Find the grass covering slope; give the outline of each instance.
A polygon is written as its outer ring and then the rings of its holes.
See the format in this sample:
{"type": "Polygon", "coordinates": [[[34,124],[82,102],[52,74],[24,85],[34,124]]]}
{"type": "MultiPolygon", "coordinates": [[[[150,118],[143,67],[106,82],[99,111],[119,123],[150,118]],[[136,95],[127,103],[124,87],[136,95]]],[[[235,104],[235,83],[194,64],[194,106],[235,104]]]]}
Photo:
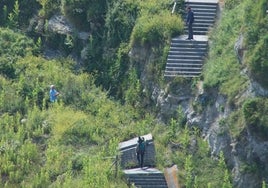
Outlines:
{"type": "MultiPolygon", "coordinates": [[[[79,72],[74,67],[74,62],[69,59],[61,59],[50,61],[32,55],[37,53],[35,43],[23,35],[1,28],[0,37],[1,67],[0,88],[1,137],[0,144],[0,187],[7,187],[115,187],[127,187],[120,175],[114,179],[114,170],[111,165],[119,142],[150,132],[154,135],[157,152],[157,168],[162,169],[173,164],[178,164],[180,184],[189,187],[231,187],[231,179],[221,153],[218,160],[211,160],[207,143],[202,139],[198,129],[191,130],[184,124],[182,111],[178,109],[177,119],[173,119],[166,125],[160,125],[152,114],[143,110],[135,109],[135,99],[141,98],[138,72],[132,76],[134,82],[126,82],[132,79],[114,76],[121,71],[120,67],[126,64],[129,46],[125,44],[129,36],[131,43],[154,43],[166,41],[174,34],[179,34],[182,29],[182,24],[180,19],[169,14],[170,2],[160,3],[152,0],[147,3],[143,1],[134,2],[127,14],[123,14],[118,3],[116,8],[109,7],[111,11],[110,16],[121,14],[121,19],[106,19],[111,22],[104,24],[108,27],[120,20],[129,32],[133,26],[133,33],[123,33],[123,49],[118,48],[118,53],[106,56],[106,63],[99,63],[100,67],[96,68],[96,63],[92,63],[95,57],[100,59],[101,55],[93,53],[89,70],[99,69],[95,75],[79,72]],[[123,105],[109,98],[107,92],[100,87],[95,87],[96,79],[102,77],[106,79],[98,79],[98,85],[119,87],[130,100],[125,102],[133,106],[123,105]],[[54,84],[61,93],[58,104],[52,105],[47,102],[49,84],[54,84]],[[133,15],[133,19],[138,21],[127,22],[124,15],[133,15]],[[112,74],[97,75],[98,71],[112,74]],[[5,41],[13,48],[7,49],[5,41]],[[129,87],[120,85],[128,83],[129,87]]],[[[257,37],[267,32],[267,27],[258,27],[251,31],[249,22],[257,26],[263,26],[268,17],[263,15],[263,5],[268,2],[261,0],[256,4],[248,0],[238,2],[228,0],[223,15],[222,20],[212,33],[210,39],[212,43],[208,60],[204,73],[204,85],[206,89],[219,89],[221,93],[227,96],[229,102],[236,104],[236,96],[242,93],[248,85],[249,81],[245,75],[241,74],[241,70],[247,67],[254,74],[257,68],[256,79],[265,72],[267,58],[265,54],[267,50],[266,37],[257,37]],[[246,64],[239,64],[233,50],[234,45],[240,33],[244,33],[249,51],[247,54],[255,54],[245,60],[246,64]]],[[[242,103],[226,122],[230,124],[232,135],[238,136],[247,125],[251,127],[257,126],[257,130],[266,130],[267,121],[260,109],[268,109],[265,98],[258,98],[242,103]]],[[[116,32],[118,39],[122,35],[115,29],[107,28],[107,42],[120,41],[112,38],[116,32]]],[[[49,5],[55,8],[47,10],[59,10],[58,3],[53,4],[52,0],[45,0],[41,3],[45,5],[43,11],[49,5]]],[[[93,43],[95,39],[100,48],[98,39],[92,37],[93,43]]],[[[127,0],[124,5],[130,5],[131,1],[127,0]]],[[[88,16],[92,15],[90,9],[88,16]]],[[[94,45],[89,49],[95,49],[94,45]]],[[[134,74],[133,70],[128,71],[134,74]]]]}

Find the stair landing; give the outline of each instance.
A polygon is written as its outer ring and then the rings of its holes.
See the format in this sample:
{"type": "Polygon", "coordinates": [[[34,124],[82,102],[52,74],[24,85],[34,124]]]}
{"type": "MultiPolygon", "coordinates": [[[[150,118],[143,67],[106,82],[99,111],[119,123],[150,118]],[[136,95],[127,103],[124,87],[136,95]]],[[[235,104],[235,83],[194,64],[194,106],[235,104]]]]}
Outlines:
{"type": "MultiPolygon", "coordinates": [[[[208,36],[206,35],[194,35],[193,38],[194,38],[193,41],[206,41],[207,43],[208,39],[208,36]]],[[[186,40],[188,37],[188,35],[181,35],[179,36],[172,39],[175,39],[186,40]]]]}
{"type": "Polygon", "coordinates": [[[185,3],[193,3],[191,2],[198,3],[217,3],[220,1],[218,0],[185,0],[185,3]]]}
{"type": "Polygon", "coordinates": [[[142,168],[136,168],[123,170],[124,173],[128,175],[131,174],[148,174],[157,173],[161,173],[162,175],[162,172],[155,168],[144,167],[142,168]]]}

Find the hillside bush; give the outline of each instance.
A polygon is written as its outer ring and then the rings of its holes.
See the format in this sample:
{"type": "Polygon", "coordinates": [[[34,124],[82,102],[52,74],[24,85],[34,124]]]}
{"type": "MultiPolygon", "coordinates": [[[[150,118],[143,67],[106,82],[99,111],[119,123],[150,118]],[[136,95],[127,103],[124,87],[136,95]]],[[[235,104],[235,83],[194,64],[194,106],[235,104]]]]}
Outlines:
{"type": "Polygon", "coordinates": [[[18,95],[16,86],[12,85],[12,82],[8,80],[7,80],[1,76],[0,79],[0,88],[1,86],[0,95],[0,112],[3,113],[9,113],[13,114],[17,112],[17,111],[21,112],[25,112],[27,108],[26,109],[24,105],[24,101],[23,97],[18,95]]]}
{"type": "Polygon", "coordinates": [[[258,43],[255,46],[247,61],[250,68],[250,70],[254,78],[265,87],[268,88],[268,74],[267,76],[268,68],[268,56],[267,52],[268,48],[268,34],[264,34],[260,39],[258,43]]]}
{"type": "Polygon", "coordinates": [[[261,138],[267,140],[268,138],[268,125],[267,127],[268,120],[267,115],[266,115],[268,111],[268,103],[266,99],[264,98],[255,98],[251,99],[248,99],[243,105],[243,115],[249,128],[253,131],[252,132],[259,136],[261,138]]]}
{"type": "Polygon", "coordinates": [[[249,1],[247,1],[244,14],[244,20],[246,38],[246,42],[248,49],[248,57],[246,61],[252,76],[264,87],[268,88],[268,79],[267,75],[268,65],[268,56],[266,52],[268,51],[268,34],[267,36],[268,28],[267,24],[268,18],[266,11],[268,9],[268,5],[266,0],[261,0],[256,3],[249,1]]]}
{"type": "Polygon", "coordinates": [[[225,5],[225,8],[228,9],[232,9],[236,7],[236,6],[240,4],[241,0],[226,0],[224,1],[225,5]]]}
{"type": "Polygon", "coordinates": [[[163,12],[158,15],[153,15],[145,14],[138,18],[137,22],[134,27],[131,36],[131,42],[130,40],[131,45],[135,44],[135,43],[143,45],[146,44],[154,45],[158,43],[162,43],[166,40],[171,40],[169,39],[173,36],[178,35],[183,32],[183,22],[179,17],[173,16],[168,12],[163,12]]]}
{"type": "Polygon", "coordinates": [[[234,97],[242,90],[246,87],[248,83],[245,75],[241,74],[241,69],[244,65],[240,64],[234,50],[234,46],[241,32],[242,23],[243,17],[243,6],[244,5],[240,4],[233,9],[229,10],[225,10],[222,14],[221,22],[214,28],[210,35],[212,42],[210,46],[209,56],[207,62],[204,66],[204,72],[203,70],[204,78],[204,88],[219,88],[220,92],[228,96],[229,102],[233,101],[234,97]]]}
{"type": "Polygon", "coordinates": [[[90,24],[103,24],[104,17],[103,16],[105,13],[107,4],[105,0],[79,0],[81,1],[73,0],[62,0],[61,3],[61,10],[63,14],[73,22],[73,24],[77,27],[81,29],[88,29],[90,28],[90,24]]]}
{"type": "Polygon", "coordinates": [[[8,20],[7,24],[8,22],[7,26],[10,28],[14,29],[18,29],[19,23],[19,14],[20,10],[19,9],[19,5],[18,1],[15,1],[14,7],[13,11],[8,14],[8,20]]]}
{"type": "Polygon", "coordinates": [[[105,33],[106,39],[105,44],[106,42],[107,47],[117,47],[121,44],[119,43],[127,42],[129,41],[130,35],[135,24],[137,18],[139,14],[139,10],[140,8],[137,3],[129,2],[125,0],[120,0],[122,1],[113,1],[109,4],[105,19],[106,35],[105,33]]]}
{"type": "Polygon", "coordinates": [[[9,29],[0,28],[0,56],[2,61],[0,63],[0,70],[2,74],[8,77],[13,78],[14,76],[14,69],[13,65],[15,61],[16,62],[19,57],[24,57],[28,54],[29,55],[36,54],[37,52],[37,48],[33,41],[29,38],[22,34],[18,33],[15,32],[9,29]]]}
{"type": "MultiPolygon", "coordinates": [[[[142,88],[139,69],[128,60],[128,53],[135,44],[148,44],[153,53],[161,56],[161,49],[164,45],[166,57],[156,57],[147,68],[152,80],[160,81],[154,78],[160,77],[169,49],[165,46],[173,36],[180,34],[183,30],[183,24],[179,15],[170,15],[172,1],[161,1],[155,0],[139,1],[127,0],[109,2],[88,0],[79,1],[71,0],[57,1],[47,0],[38,0],[42,7],[40,15],[47,18],[61,9],[76,24],[82,24],[81,29],[92,29],[87,48],[88,56],[84,65],[86,71],[95,75],[83,73],[75,70],[74,63],[71,59],[47,60],[40,57],[34,57],[35,51],[34,43],[26,37],[10,30],[2,29],[5,33],[1,35],[0,46],[1,66],[0,89],[0,123],[1,127],[0,152],[0,187],[127,187],[120,177],[115,180],[112,167],[113,158],[117,153],[118,143],[149,132],[153,132],[157,153],[157,164],[160,169],[177,163],[179,169],[179,174],[181,186],[220,187],[230,187],[230,181],[229,174],[224,163],[223,155],[219,153],[219,162],[211,158],[207,142],[202,139],[198,128],[185,126],[185,119],[179,113],[177,119],[172,119],[168,125],[159,125],[153,116],[146,111],[142,102],[149,102],[150,94],[142,88]],[[46,103],[50,84],[55,84],[60,93],[59,102],[55,104],[46,103]],[[125,106],[109,98],[108,91],[126,100],[125,106]],[[106,91],[94,85],[94,83],[108,90],[106,91]],[[106,9],[111,12],[106,14],[106,9]]],[[[266,36],[258,37],[257,32],[261,33],[266,31],[265,19],[261,16],[257,16],[264,30],[249,29],[242,25],[245,14],[249,20],[249,24],[255,23],[254,16],[258,12],[250,4],[247,14],[243,11],[244,7],[232,0],[227,0],[228,10],[222,17],[223,22],[211,35],[212,42],[211,51],[204,75],[204,87],[219,88],[222,93],[232,98],[242,91],[247,83],[245,78],[240,73],[244,65],[239,65],[233,51],[233,46],[241,31],[247,31],[248,40],[252,38],[258,41],[248,48],[250,52],[256,53],[257,57],[250,58],[248,64],[262,60],[267,42],[266,36]]],[[[220,122],[228,124],[235,131],[233,135],[239,135],[244,127],[243,123],[248,120],[250,128],[262,136],[266,136],[259,132],[267,133],[266,102],[263,98],[245,102],[243,112],[239,111],[230,118],[220,122]]],[[[62,49],[65,41],[71,37],[47,37],[46,40],[52,39],[57,49],[62,49]]],[[[13,10],[14,1],[6,1],[10,6],[2,13],[6,14],[13,10]]],[[[170,87],[175,88],[185,80],[176,81],[170,87]]],[[[256,7],[260,8],[264,1],[258,1],[256,7]]],[[[64,52],[72,53],[71,49],[64,52]]]]}
{"type": "Polygon", "coordinates": [[[60,4],[61,0],[37,0],[40,4],[42,7],[43,8],[39,11],[39,15],[43,17],[48,18],[50,17],[59,10],[60,10],[60,4]]]}
{"type": "Polygon", "coordinates": [[[5,0],[0,2],[0,25],[3,26],[8,26],[8,17],[9,15],[14,13],[15,7],[15,2],[18,2],[19,8],[18,16],[18,20],[17,20],[20,27],[24,28],[28,24],[29,18],[30,20],[33,16],[33,15],[39,13],[37,12],[40,8],[40,5],[37,0],[25,0],[21,1],[15,0],[11,0],[5,1],[5,0]]]}

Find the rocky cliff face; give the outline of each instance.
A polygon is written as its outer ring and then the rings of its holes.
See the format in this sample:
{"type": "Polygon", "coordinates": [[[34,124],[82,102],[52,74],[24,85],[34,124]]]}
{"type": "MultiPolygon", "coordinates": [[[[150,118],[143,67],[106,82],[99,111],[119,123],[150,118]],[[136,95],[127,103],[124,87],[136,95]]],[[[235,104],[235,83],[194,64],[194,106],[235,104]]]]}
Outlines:
{"type": "MultiPolygon", "coordinates": [[[[268,142],[261,140],[248,129],[246,124],[240,134],[234,138],[230,133],[229,127],[224,121],[233,111],[238,110],[229,104],[228,105],[227,98],[219,93],[216,89],[213,91],[204,91],[202,87],[202,82],[197,83],[197,88],[192,89],[191,81],[187,80],[182,83],[174,83],[174,81],[167,81],[167,85],[163,88],[156,84],[150,81],[150,75],[147,75],[146,68],[150,62],[149,52],[144,53],[144,49],[140,51],[136,49],[135,56],[140,58],[139,60],[143,66],[143,71],[141,76],[142,82],[144,87],[150,90],[152,99],[157,107],[159,108],[158,117],[160,121],[165,122],[174,116],[179,106],[183,108],[189,126],[197,126],[201,130],[203,138],[209,143],[212,158],[218,158],[220,151],[223,151],[228,166],[232,172],[233,183],[234,187],[242,188],[247,187],[261,187],[262,181],[268,181],[268,142]],[[201,106],[202,110],[195,109],[193,103],[201,106]]],[[[256,82],[250,78],[250,75],[247,75],[247,69],[240,72],[247,76],[250,81],[248,88],[239,95],[236,100],[238,101],[242,101],[246,98],[258,96],[268,96],[268,91],[263,88],[256,82]]],[[[241,35],[234,49],[237,54],[238,59],[240,63],[243,63],[243,50],[241,49],[243,38],[241,35]]]]}

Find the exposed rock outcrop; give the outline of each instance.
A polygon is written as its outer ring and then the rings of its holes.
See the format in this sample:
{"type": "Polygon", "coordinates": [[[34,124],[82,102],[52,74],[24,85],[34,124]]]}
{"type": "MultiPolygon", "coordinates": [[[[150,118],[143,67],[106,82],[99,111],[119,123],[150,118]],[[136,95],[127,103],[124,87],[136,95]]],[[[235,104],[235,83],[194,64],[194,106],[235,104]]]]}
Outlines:
{"type": "Polygon", "coordinates": [[[67,18],[62,15],[53,15],[48,21],[48,30],[54,33],[56,33],[64,35],[77,35],[78,39],[85,40],[87,40],[89,37],[90,33],[88,32],[79,31],[69,22],[67,18]]]}

